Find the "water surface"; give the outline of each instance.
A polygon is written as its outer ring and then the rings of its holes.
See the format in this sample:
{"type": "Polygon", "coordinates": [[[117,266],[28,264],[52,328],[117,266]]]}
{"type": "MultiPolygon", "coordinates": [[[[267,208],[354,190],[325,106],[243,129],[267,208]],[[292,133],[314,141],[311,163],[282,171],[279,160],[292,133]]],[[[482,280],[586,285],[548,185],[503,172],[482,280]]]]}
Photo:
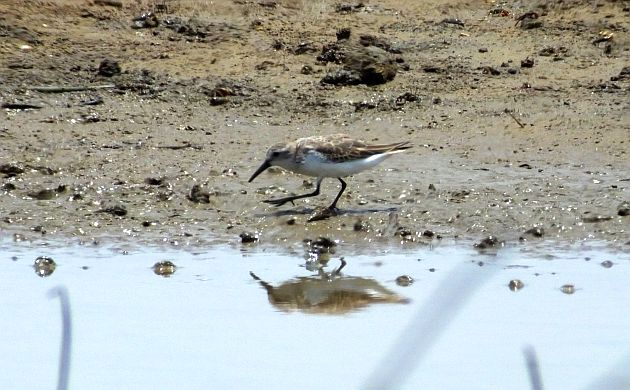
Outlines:
{"type": "Polygon", "coordinates": [[[126,251],[112,246],[62,246],[7,242],[1,244],[2,284],[0,328],[4,337],[0,389],[44,389],[56,386],[61,332],[59,301],[46,296],[51,287],[64,286],[69,293],[73,325],[70,388],[108,389],[207,388],[345,389],[366,388],[378,383],[410,389],[448,389],[531,388],[522,349],[530,345],[535,350],[545,388],[580,389],[613,377],[610,373],[628,366],[630,351],[630,254],[595,246],[577,245],[558,249],[530,250],[529,245],[501,249],[496,253],[481,253],[468,246],[421,248],[405,252],[384,250],[375,255],[345,253],[341,244],[322,273],[308,269],[302,254],[280,254],[271,249],[220,247],[197,251],[165,248],[137,248],[126,251]],[[44,255],[53,258],[57,266],[50,276],[40,277],[33,267],[36,257],[44,255]],[[158,276],[151,267],[160,260],[171,260],[178,268],[170,277],[158,276]],[[416,281],[405,287],[395,283],[398,276],[409,275],[416,281]],[[514,278],[523,282],[524,288],[514,292],[507,286],[514,278]],[[343,255],[347,265],[338,276],[333,273],[343,255]],[[574,285],[572,295],[561,290],[562,285],[574,285]]]}

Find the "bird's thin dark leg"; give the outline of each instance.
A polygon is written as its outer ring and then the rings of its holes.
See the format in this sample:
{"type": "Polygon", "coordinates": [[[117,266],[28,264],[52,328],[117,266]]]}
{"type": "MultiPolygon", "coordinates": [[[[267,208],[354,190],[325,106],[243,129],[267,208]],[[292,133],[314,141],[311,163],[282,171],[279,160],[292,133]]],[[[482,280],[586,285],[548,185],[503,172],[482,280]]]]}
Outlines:
{"type": "Polygon", "coordinates": [[[263,201],[265,203],[271,204],[275,206],[280,206],[288,202],[292,202],[295,200],[310,197],[316,196],[320,194],[320,188],[323,178],[318,178],[316,185],[316,190],[311,193],[286,197],[277,199],[271,199],[263,201]]]}
{"type": "Polygon", "coordinates": [[[346,188],[347,186],[346,182],[340,178],[337,179],[341,182],[341,189],[340,191],[333,202],[329,207],[330,210],[335,210],[337,209],[336,205],[342,194],[346,188]]]}

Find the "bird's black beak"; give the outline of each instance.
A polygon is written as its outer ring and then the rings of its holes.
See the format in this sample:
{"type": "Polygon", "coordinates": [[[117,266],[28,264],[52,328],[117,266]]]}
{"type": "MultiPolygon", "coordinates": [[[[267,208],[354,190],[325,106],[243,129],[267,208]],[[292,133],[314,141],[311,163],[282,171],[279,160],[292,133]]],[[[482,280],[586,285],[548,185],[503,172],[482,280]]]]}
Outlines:
{"type": "Polygon", "coordinates": [[[252,182],[257,176],[270,167],[271,167],[271,164],[268,162],[270,161],[265,160],[263,164],[258,168],[250,178],[248,181],[248,182],[252,182]]]}

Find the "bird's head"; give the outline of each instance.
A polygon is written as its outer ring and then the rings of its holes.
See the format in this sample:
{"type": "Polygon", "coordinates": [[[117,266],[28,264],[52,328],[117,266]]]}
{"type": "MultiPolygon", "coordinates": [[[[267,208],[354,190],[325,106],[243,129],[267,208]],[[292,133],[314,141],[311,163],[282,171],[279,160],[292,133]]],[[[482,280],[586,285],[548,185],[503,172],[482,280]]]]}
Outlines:
{"type": "Polygon", "coordinates": [[[254,173],[247,182],[252,182],[256,177],[270,167],[276,165],[278,165],[278,161],[282,160],[286,160],[291,158],[291,149],[286,144],[282,143],[273,146],[268,149],[265,160],[262,164],[254,173]]]}

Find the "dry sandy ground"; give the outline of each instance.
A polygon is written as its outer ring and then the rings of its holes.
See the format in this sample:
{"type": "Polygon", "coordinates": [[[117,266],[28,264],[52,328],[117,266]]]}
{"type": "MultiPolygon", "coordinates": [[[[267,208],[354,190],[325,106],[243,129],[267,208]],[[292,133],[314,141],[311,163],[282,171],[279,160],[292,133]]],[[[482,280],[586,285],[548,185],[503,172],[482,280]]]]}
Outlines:
{"type": "Polygon", "coordinates": [[[522,1],[368,1],[360,4],[319,1],[164,1],[168,9],[158,9],[154,3],[122,1],[122,6],[66,1],[5,1],[0,4],[0,161],[0,233],[22,239],[55,238],[202,245],[224,242],[240,243],[239,233],[249,232],[259,238],[258,245],[291,245],[320,235],[371,250],[375,243],[414,245],[480,239],[492,234],[507,243],[540,240],[556,243],[597,240],[627,250],[630,239],[630,219],[627,215],[630,186],[630,3],[626,1],[553,1],[522,9],[522,1]],[[276,209],[261,200],[312,190],[313,179],[274,170],[246,183],[270,145],[304,136],[340,132],[373,142],[412,141],[414,148],[388,160],[377,168],[348,179],[349,186],[339,205],[344,214],[324,221],[306,222],[317,207],[328,205],[338,190],[337,180],[325,179],[321,196],[276,209]],[[325,45],[335,42],[340,28],[350,28],[352,43],[364,35],[374,36],[398,65],[397,77],[383,85],[324,86],[320,80],[341,65],[316,60],[325,45]],[[134,29],[132,19],[151,8],[160,25],[134,29]],[[69,87],[104,86],[108,88],[62,92],[38,91],[41,86],[69,87]],[[104,59],[119,64],[120,74],[115,66],[98,70],[104,59]],[[531,10],[539,16],[516,20],[531,10]],[[190,194],[196,184],[201,194],[190,194]]]}

